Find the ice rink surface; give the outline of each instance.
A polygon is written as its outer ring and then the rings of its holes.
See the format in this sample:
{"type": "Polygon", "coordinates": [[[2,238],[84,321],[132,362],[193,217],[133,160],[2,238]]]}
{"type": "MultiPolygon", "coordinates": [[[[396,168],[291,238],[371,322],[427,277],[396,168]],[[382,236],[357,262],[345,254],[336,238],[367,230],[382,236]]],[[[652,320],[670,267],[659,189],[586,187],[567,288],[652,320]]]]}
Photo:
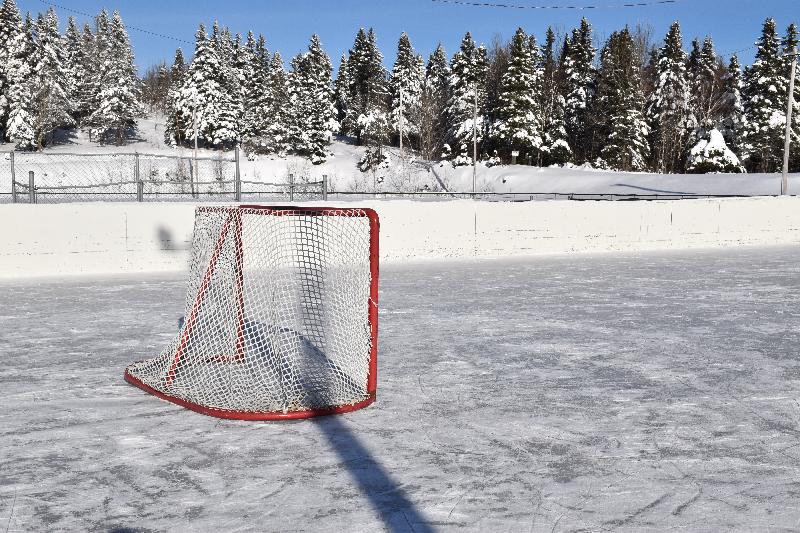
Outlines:
{"type": "Polygon", "coordinates": [[[551,257],[520,261],[453,262],[383,267],[381,280],[378,402],[371,407],[348,415],[299,422],[257,423],[213,419],[157,399],[122,381],[126,364],[156,354],[175,333],[184,298],[184,278],[115,278],[0,285],[0,531],[429,531],[797,531],[800,522],[800,247],[637,254],[551,257]]]}

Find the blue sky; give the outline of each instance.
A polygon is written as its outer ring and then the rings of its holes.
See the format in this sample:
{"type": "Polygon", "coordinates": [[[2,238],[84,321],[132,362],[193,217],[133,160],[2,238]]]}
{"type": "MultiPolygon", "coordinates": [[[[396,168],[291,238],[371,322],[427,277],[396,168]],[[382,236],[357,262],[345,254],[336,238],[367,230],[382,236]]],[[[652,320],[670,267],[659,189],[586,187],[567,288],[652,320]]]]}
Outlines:
{"type": "MultiPolygon", "coordinates": [[[[430,0],[229,0],[160,1],[148,0],[55,0],[62,27],[70,14],[82,21],[86,18],[63,8],[95,14],[102,8],[120,11],[126,24],[192,42],[198,23],[218,20],[236,32],[264,33],[270,50],[279,50],[286,61],[305,47],[312,32],[319,35],[336,68],[341,54],[349,48],[359,27],[374,27],[388,66],[393,62],[397,39],[403,30],[408,33],[416,49],[426,57],[441,41],[450,56],[455,51],[464,33],[469,30],[477,40],[488,43],[496,33],[508,39],[519,25],[541,38],[549,24],[562,33],[576,26],[583,15],[587,16],[601,39],[627,24],[633,26],[638,22],[652,27],[656,40],[661,41],[672,20],[681,20],[687,45],[692,37],[710,35],[714,38],[718,51],[722,53],[749,47],[758,37],[763,19],[775,17],[782,33],[791,21],[800,22],[800,0],[680,0],[677,4],[618,9],[574,10],[518,10],[466,6],[434,2],[430,0]]],[[[192,44],[146,34],[129,28],[140,70],[164,60],[170,63],[176,47],[181,46],[191,56],[192,44]]],[[[611,5],[624,3],[624,0],[497,0],[520,5],[611,5]]],[[[20,10],[36,12],[46,10],[48,5],[40,0],[17,0],[20,10]]],[[[750,50],[739,54],[744,62],[751,62],[754,52],[750,50]]]]}

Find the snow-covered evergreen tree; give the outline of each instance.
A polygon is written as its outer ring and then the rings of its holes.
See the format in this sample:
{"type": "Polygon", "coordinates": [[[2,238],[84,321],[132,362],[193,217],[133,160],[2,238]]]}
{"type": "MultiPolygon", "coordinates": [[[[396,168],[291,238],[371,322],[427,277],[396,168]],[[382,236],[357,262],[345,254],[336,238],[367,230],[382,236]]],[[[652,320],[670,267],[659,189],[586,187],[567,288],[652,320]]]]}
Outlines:
{"type": "Polygon", "coordinates": [[[668,173],[678,172],[682,170],[687,131],[691,113],[689,104],[690,96],[686,70],[687,66],[687,56],[683,49],[681,30],[678,22],[673,22],[664,40],[664,44],[658,52],[658,57],[654,70],[655,86],[647,104],[647,117],[651,132],[650,140],[653,153],[653,167],[657,172],[668,173]]]}
{"type": "Polygon", "coordinates": [[[353,47],[349,52],[347,64],[350,85],[349,96],[349,106],[345,120],[360,144],[367,142],[382,144],[388,131],[382,124],[388,125],[387,109],[388,101],[387,74],[382,62],[383,57],[377,46],[375,32],[371,29],[366,33],[362,27],[357,34],[353,47]]]}
{"type": "Polygon", "coordinates": [[[10,93],[12,89],[12,79],[15,75],[12,69],[11,61],[17,50],[17,45],[13,44],[22,31],[22,20],[18,9],[14,0],[4,0],[0,10],[0,133],[0,142],[4,137],[8,138],[6,126],[10,109],[10,93]]]}
{"type": "Polygon", "coordinates": [[[313,34],[307,52],[294,57],[291,63],[292,70],[288,78],[288,93],[291,112],[288,135],[288,143],[293,152],[309,159],[315,164],[325,162],[327,155],[327,148],[331,141],[333,133],[338,130],[332,87],[332,67],[329,56],[323,50],[318,36],[313,34]]]}
{"type": "Polygon", "coordinates": [[[269,122],[265,130],[265,136],[270,151],[277,153],[282,153],[289,150],[289,136],[290,120],[292,111],[289,104],[289,91],[287,75],[281,55],[276,51],[270,59],[267,82],[269,86],[268,92],[270,96],[269,107],[269,122]]]}
{"type": "Polygon", "coordinates": [[[532,51],[528,37],[522,28],[518,28],[509,45],[510,55],[508,68],[502,78],[498,112],[499,118],[493,129],[504,158],[509,160],[511,151],[518,151],[522,161],[537,161],[543,142],[542,123],[537,108],[540,98],[541,79],[539,69],[532,51]]]}
{"type": "Polygon", "coordinates": [[[543,143],[540,149],[542,156],[542,165],[562,165],[568,162],[572,156],[572,151],[567,139],[565,119],[565,108],[566,102],[560,91],[560,84],[558,64],[555,57],[555,34],[552,28],[548,28],[541,54],[542,58],[538,107],[540,119],[543,129],[543,143]]]}
{"type": "Polygon", "coordinates": [[[628,29],[612,33],[601,54],[601,64],[598,75],[596,112],[598,117],[602,117],[598,133],[605,141],[600,153],[599,164],[608,168],[625,171],[641,171],[646,169],[649,155],[649,146],[648,142],[649,128],[642,112],[644,105],[644,98],[641,88],[640,62],[636,55],[633,40],[628,29]]]}
{"type": "MultiPolygon", "coordinates": [[[[288,118],[289,114],[286,75],[281,57],[277,52],[273,55],[267,50],[263,36],[259,36],[254,45],[252,56],[254,62],[252,69],[254,73],[252,84],[248,84],[249,100],[245,115],[250,133],[246,141],[247,151],[262,153],[284,153],[288,148],[288,118]]],[[[248,48],[252,47],[248,38],[248,48]]]]}
{"type": "Polygon", "coordinates": [[[709,37],[705,37],[701,47],[698,40],[693,41],[692,53],[689,62],[689,76],[691,91],[691,108],[696,124],[705,129],[719,121],[724,98],[724,90],[722,81],[723,73],[714,49],[713,40],[709,37]]]}
{"type": "Polygon", "coordinates": [[[100,90],[98,96],[98,106],[87,119],[94,131],[101,136],[112,135],[115,143],[120,146],[128,130],[136,127],[136,118],[145,114],[140,99],[140,82],[137,74],[129,38],[120,14],[116,10],[113,14],[109,32],[99,76],[100,90]]]}
{"type": "Polygon", "coordinates": [[[261,137],[269,121],[269,102],[271,98],[268,85],[269,53],[264,46],[261,50],[253,33],[249,32],[243,49],[239,55],[241,64],[237,67],[240,73],[240,82],[243,88],[242,94],[244,111],[242,130],[243,138],[250,139],[261,137]]]}
{"type": "Polygon", "coordinates": [[[738,157],[728,147],[721,132],[715,128],[701,129],[697,135],[698,141],[690,150],[687,163],[687,172],[692,173],[742,173],[746,172],[738,157]]]}
{"type": "Polygon", "coordinates": [[[185,130],[183,136],[187,141],[192,142],[196,135],[199,143],[214,145],[222,143],[217,134],[220,109],[224,96],[219,74],[221,67],[217,49],[209,38],[204,25],[200,24],[195,36],[195,50],[193,59],[188,69],[184,83],[176,100],[176,111],[182,116],[187,118],[185,130]]]}
{"type": "Polygon", "coordinates": [[[736,153],[739,149],[739,141],[740,133],[744,125],[744,104],[742,94],[742,86],[741,69],[736,53],[731,58],[725,75],[723,80],[724,88],[724,94],[721,123],[721,132],[727,145],[736,153]]]}
{"type": "Polygon", "coordinates": [[[64,47],[66,59],[66,65],[68,76],[68,88],[70,100],[73,104],[73,118],[77,123],[80,118],[77,103],[79,87],[82,79],[87,75],[82,36],[74,17],[69,17],[66,32],[64,36],[64,47]]]}
{"type": "Polygon", "coordinates": [[[72,64],[74,82],[72,94],[73,106],[73,114],[78,124],[83,124],[85,120],[97,106],[98,85],[99,79],[95,76],[99,71],[100,63],[96,55],[95,37],[90,25],[85,23],[81,32],[81,50],[72,64]]]}
{"type": "Polygon", "coordinates": [[[467,33],[461,43],[459,51],[455,53],[451,61],[449,84],[450,95],[447,107],[447,113],[449,124],[449,142],[455,166],[473,164],[473,132],[475,132],[478,144],[478,159],[481,153],[480,145],[484,139],[488,126],[486,122],[486,98],[485,83],[487,71],[487,55],[485,47],[476,45],[470,33],[467,33]],[[475,104],[477,99],[477,114],[475,104]]]}
{"type": "Polygon", "coordinates": [[[21,150],[31,150],[36,147],[35,112],[33,98],[34,75],[32,61],[35,51],[35,45],[32,33],[33,29],[33,23],[29,14],[24,24],[8,45],[7,67],[8,76],[7,81],[9,89],[7,95],[9,112],[5,130],[7,138],[21,150]]]}
{"type": "Polygon", "coordinates": [[[764,24],[761,37],[758,42],[755,63],[744,71],[745,123],[741,136],[741,154],[749,170],[759,172],[774,172],[782,166],[782,156],[786,119],[786,90],[781,91],[786,63],[781,56],[781,43],[776,31],[775,20],[767,19],[764,24]]]}
{"type": "Polygon", "coordinates": [[[402,33],[398,43],[396,60],[392,70],[389,85],[391,102],[390,109],[391,130],[394,136],[398,137],[402,134],[404,142],[417,146],[420,133],[421,106],[421,95],[423,90],[425,71],[424,61],[414,50],[406,33],[402,33]],[[401,120],[401,106],[400,97],[402,91],[402,118],[403,132],[399,131],[401,120]]]}
{"type": "Polygon", "coordinates": [[[589,115],[591,103],[596,91],[596,70],[594,66],[594,60],[596,52],[592,40],[592,28],[588,21],[583,17],[579,28],[573,30],[570,40],[564,50],[561,67],[565,80],[564,87],[565,109],[565,123],[569,145],[574,149],[577,162],[581,162],[591,159],[593,155],[593,144],[590,138],[591,119],[589,115]]]}
{"type": "Polygon", "coordinates": [[[51,135],[56,128],[73,126],[74,122],[71,115],[72,107],[69,91],[69,81],[66,63],[66,57],[58,27],[58,19],[52,7],[44,15],[39,14],[35,26],[36,41],[35,64],[34,107],[36,111],[35,118],[35,127],[38,147],[42,148],[49,140],[51,135]]]}
{"type": "Polygon", "coordinates": [[[182,50],[178,48],[175,53],[173,64],[170,71],[170,86],[167,97],[167,103],[165,135],[165,142],[170,145],[179,145],[185,141],[185,133],[192,117],[185,114],[186,109],[181,106],[181,91],[184,85],[187,73],[187,68],[182,50]]]}
{"type": "MultiPolygon", "coordinates": [[[[788,28],[782,43],[783,45],[783,57],[784,61],[783,80],[781,90],[781,95],[788,106],[788,99],[791,70],[791,59],[793,54],[800,53],[800,49],[798,35],[798,28],[796,24],[792,23],[788,28]]],[[[800,171],[800,80],[795,79],[794,103],[792,117],[791,145],[789,167],[790,172],[796,172],[800,171]]]]}
{"type": "Polygon", "coordinates": [[[213,72],[220,90],[216,104],[216,112],[210,137],[211,144],[218,146],[231,146],[239,141],[243,113],[242,92],[239,75],[236,66],[240,62],[236,56],[238,52],[228,28],[220,28],[215,20],[210,40],[210,44],[216,51],[218,69],[213,72]]]}
{"type": "Polygon", "coordinates": [[[447,137],[447,123],[446,108],[449,97],[449,67],[444,49],[440,43],[430,56],[426,66],[424,88],[421,99],[420,148],[424,156],[428,159],[436,159],[440,157],[447,137]]]}
{"type": "Polygon", "coordinates": [[[353,116],[349,113],[350,105],[349,101],[351,84],[349,76],[349,69],[346,55],[342,53],[334,85],[334,96],[337,113],[337,119],[340,125],[339,133],[342,135],[349,135],[354,131],[349,119],[353,116]]]}
{"type": "Polygon", "coordinates": [[[84,32],[84,42],[90,68],[84,89],[87,94],[86,107],[86,113],[82,122],[83,126],[89,127],[90,135],[92,131],[89,116],[99,108],[101,85],[101,78],[106,68],[105,64],[109,53],[111,40],[110,29],[111,24],[109,13],[103,8],[95,18],[94,31],[90,44],[86,38],[86,32],[84,32]]]}

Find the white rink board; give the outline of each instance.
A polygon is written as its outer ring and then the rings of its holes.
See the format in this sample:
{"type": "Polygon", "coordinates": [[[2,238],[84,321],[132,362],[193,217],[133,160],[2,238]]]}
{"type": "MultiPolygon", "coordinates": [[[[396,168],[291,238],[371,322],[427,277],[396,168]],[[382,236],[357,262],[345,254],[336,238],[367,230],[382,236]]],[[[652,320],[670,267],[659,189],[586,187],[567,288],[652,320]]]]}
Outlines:
{"type": "MultiPolygon", "coordinates": [[[[375,208],[381,218],[380,255],[384,263],[422,259],[518,257],[562,253],[703,248],[800,243],[800,198],[755,197],[745,198],[639,202],[567,201],[511,203],[460,201],[424,202],[419,201],[319,202],[297,204],[375,208]]],[[[0,278],[133,273],[183,272],[186,268],[195,205],[186,203],[89,203],[85,204],[7,205],[0,207],[0,278]]]]}

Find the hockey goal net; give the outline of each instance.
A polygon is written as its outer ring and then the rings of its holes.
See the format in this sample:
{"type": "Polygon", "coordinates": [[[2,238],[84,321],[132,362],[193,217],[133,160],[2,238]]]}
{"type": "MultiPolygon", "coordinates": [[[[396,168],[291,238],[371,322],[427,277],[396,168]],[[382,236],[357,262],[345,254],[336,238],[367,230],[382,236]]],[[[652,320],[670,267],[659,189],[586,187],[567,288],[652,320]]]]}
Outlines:
{"type": "Polygon", "coordinates": [[[378,247],[378,217],[371,209],[242,206],[238,207],[197,207],[185,312],[178,335],[157,357],[132,364],[125,370],[125,380],[159,397],[203,413],[226,418],[261,419],[301,418],[350,411],[374,402],[376,390],[378,247]]]}

